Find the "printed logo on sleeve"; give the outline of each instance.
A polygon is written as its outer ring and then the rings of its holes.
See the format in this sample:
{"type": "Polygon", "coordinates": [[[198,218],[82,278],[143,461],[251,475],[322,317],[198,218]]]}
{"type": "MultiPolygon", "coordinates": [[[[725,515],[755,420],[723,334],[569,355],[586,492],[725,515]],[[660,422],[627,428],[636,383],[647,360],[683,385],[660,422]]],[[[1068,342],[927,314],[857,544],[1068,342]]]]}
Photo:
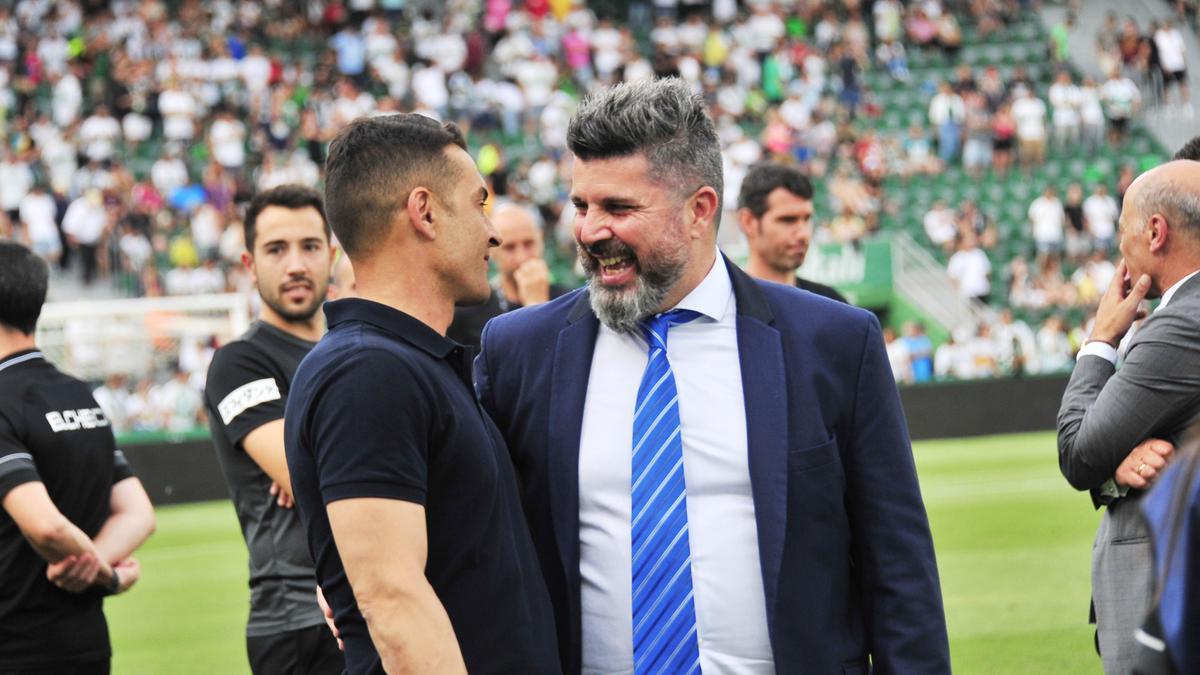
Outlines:
{"type": "Polygon", "coordinates": [[[282,397],[277,384],[273,378],[263,378],[243,385],[234,390],[219,403],[218,409],[223,422],[226,426],[241,413],[255,406],[271,401],[280,400],[282,397]]]}
{"type": "Polygon", "coordinates": [[[110,423],[100,407],[95,408],[49,412],[44,415],[54,433],[84,429],[92,429],[108,427],[110,423]]]}

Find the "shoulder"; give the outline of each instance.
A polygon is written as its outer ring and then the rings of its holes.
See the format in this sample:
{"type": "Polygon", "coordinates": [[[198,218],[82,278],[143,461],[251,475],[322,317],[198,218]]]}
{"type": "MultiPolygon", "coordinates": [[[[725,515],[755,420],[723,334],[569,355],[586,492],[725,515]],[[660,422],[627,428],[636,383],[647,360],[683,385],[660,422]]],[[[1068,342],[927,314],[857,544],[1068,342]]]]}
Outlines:
{"type": "Polygon", "coordinates": [[[772,308],[777,323],[792,329],[799,328],[815,334],[830,332],[841,333],[848,331],[860,331],[873,323],[877,325],[877,321],[871,312],[806,290],[755,279],[755,284],[772,308]]]}
{"type": "Polygon", "coordinates": [[[485,334],[492,339],[503,338],[514,339],[530,338],[546,331],[549,327],[566,324],[578,302],[586,302],[586,288],[580,288],[566,293],[546,303],[528,307],[523,307],[496,317],[491,320],[485,329],[485,334]]]}

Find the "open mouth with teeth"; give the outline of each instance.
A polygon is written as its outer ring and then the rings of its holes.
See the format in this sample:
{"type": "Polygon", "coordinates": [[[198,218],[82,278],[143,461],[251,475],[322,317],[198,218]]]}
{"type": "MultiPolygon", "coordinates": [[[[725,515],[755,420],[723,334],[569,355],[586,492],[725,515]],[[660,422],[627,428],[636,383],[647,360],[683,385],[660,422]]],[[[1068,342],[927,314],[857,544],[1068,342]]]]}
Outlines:
{"type": "Polygon", "coordinates": [[[608,256],[604,257],[594,257],[598,267],[599,281],[605,286],[619,286],[627,284],[635,278],[637,271],[637,265],[635,259],[629,256],[608,256]]]}

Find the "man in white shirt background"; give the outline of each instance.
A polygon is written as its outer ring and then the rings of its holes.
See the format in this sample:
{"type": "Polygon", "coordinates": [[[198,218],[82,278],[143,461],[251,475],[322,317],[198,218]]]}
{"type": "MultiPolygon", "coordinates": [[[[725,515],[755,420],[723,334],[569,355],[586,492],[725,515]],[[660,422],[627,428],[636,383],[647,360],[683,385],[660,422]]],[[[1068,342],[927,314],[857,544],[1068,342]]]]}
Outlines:
{"type": "Polygon", "coordinates": [[[1065,233],[1066,215],[1062,203],[1058,198],[1056,188],[1052,185],[1048,185],[1043,194],[1032,202],[1028,211],[1028,217],[1031,224],[1032,232],[1039,260],[1048,256],[1061,257],[1065,233]]]}

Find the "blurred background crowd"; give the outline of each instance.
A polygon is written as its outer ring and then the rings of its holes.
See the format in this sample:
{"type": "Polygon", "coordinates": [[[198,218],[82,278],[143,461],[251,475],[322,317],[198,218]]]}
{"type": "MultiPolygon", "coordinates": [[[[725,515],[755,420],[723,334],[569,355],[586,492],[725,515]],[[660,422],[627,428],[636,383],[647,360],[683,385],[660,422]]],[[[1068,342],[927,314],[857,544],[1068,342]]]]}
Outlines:
{"type": "MultiPolygon", "coordinates": [[[[1068,41],[1081,39],[1072,2],[1058,25],[1044,26],[1029,0],[633,0],[515,0],[138,1],[21,0],[0,7],[0,234],[25,242],[55,267],[57,299],[178,296],[250,291],[251,283],[242,265],[241,209],[253,192],[288,182],[320,187],[326,143],[343,124],[360,115],[415,111],[460,124],[496,199],[534,206],[546,234],[548,258],[558,283],[575,284],[566,128],[575,105],[591,89],[615,82],[676,74],[708,99],[725,148],[726,208],[732,213],[745,171],[760,160],[790,163],[810,174],[817,188],[815,243],[855,247],[882,233],[907,232],[942,266],[960,294],[988,306],[986,322],[958,327],[936,345],[919,321],[897,325],[888,348],[900,383],[1062,372],[1070,368],[1098,299],[1114,273],[1120,198],[1137,173],[1165,155],[1142,123],[1155,117],[1191,118],[1184,32],[1194,31],[1196,2],[1172,2],[1177,18],[1156,23],[1110,13],[1089,40],[1102,76],[1084,75],[1070,64],[1068,41]]],[[[157,372],[140,379],[109,378],[97,393],[118,429],[190,429],[202,416],[199,391],[215,339],[184,344],[157,372]]],[[[735,226],[722,228],[723,245],[735,258],[745,249],[735,226]]]]}

